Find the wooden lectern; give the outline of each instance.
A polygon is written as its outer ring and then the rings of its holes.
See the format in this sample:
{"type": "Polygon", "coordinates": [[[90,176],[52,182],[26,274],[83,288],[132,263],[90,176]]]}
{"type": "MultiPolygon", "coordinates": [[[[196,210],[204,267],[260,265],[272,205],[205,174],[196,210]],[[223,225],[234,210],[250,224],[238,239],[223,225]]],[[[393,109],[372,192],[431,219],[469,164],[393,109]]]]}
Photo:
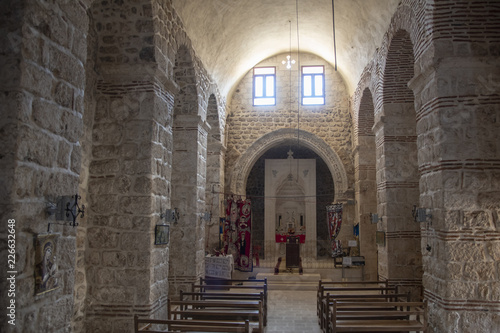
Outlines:
{"type": "Polygon", "coordinates": [[[287,236],[286,249],[286,268],[299,268],[300,264],[300,246],[299,237],[293,236],[287,236]]]}

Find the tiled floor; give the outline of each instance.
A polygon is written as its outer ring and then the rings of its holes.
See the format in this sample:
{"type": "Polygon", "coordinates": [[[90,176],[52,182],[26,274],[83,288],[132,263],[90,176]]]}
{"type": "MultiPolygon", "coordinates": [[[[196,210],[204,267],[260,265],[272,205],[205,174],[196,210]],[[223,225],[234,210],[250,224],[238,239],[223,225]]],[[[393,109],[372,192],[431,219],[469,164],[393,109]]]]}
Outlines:
{"type": "Polygon", "coordinates": [[[302,291],[294,290],[270,290],[268,296],[268,322],[266,332],[281,333],[321,333],[316,313],[316,292],[313,290],[302,291]]]}

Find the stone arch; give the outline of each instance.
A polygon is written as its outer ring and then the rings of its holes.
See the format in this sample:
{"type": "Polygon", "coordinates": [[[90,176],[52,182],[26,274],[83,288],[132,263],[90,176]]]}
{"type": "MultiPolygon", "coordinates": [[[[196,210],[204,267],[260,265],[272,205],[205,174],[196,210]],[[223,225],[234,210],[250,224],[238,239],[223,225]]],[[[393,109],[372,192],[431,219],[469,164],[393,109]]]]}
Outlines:
{"type": "Polygon", "coordinates": [[[377,191],[378,197],[377,210],[382,216],[382,227],[386,234],[386,247],[379,247],[379,274],[382,279],[389,279],[395,284],[404,286],[405,291],[411,291],[414,298],[418,298],[422,282],[422,263],[420,227],[411,220],[411,210],[413,205],[419,202],[420,193],[419,188],[418,155],[416,125],[415,99],[413,92],[407,85],[414,76],[415,58],[414,54],[415,50],[410,31],[402,28],[397,29],[393,27],[382,67],[382,78],[377,103],[374,128],[377,167],[377,191]]]}
{"type": "Polygon", "coordinates": [[[414,63],[413,48],[408,47],[413,45],[411,41],[410,34],[404,30],[398,30],[393,37],[387,54],[383,79],[383,87],[382,98],[383,104],[394,103],[403,103],[414,99],[412,90],[409,88],[407,83],[413,78],[413,65],[414,63]]]}
{"type": "Polygon", "coordinates": [[[360,101],[359,107],[356,113],[357,114],[356,121],[354,125],[354,133],[356,137],[363,136],[373,136],[374,114],[374,109],[373,96],[370,89],[368,87],[363,90],[360,101]]]}
{"type": "Polygon", "coordinates": [[[235,164],[233,174],[231,175],[229,188],[232,193],[239,194],[245,193],[247,178],[253,165],[260,156],[267,150],[284,142],[292,140],[299,141],[300,144],[316,152],[325,162],[328,166],[334,180],[335,188],[335,201],[347,200],[348,181],[347,174],[340,158],[336,152],[322,140],[313,134],[305,131],[287,128],[278,130],[267,134],[263,136],[252,145],[246,151],[238,160],[235,164]]]}
{"type": "Polygon", "coordinates": [[[205,199],[198,196],[199,184],[205,184],[206,177],[207,136],[209,127],[199,114],[200,97],[198,93],[197,78],[194,59],[188,46],[183,43],[179,48],[175,58],[174,74],[175,82],[179,88],[174,100],[174,113],[172,131],[172,165],[171,182],[172,186],[171,197],[171,207],[178,209],[180,216],[179,223],[171,224],[169,275],[169,294],[178,294],[179,290],[185,290],[202,275],[202,267],[201,263],[205,236],[204,227],[198,224],[200,213],[205,210],[205,199]]]}
{"type": "Polygon", "coordinates": [[[179,87],[179,91],[176,96],[175,101],[174,115],[198,115],[198,98],[197,77],[190,49],[185,45],[181,45],[178,50],[176,55],[174,69],[174,78],[179,87]]]}
{"type": "Polygon", "coordinates": [[[410,0],[404,0],[393,16],[391,24],[379,49],[378,56],[379,61],[377,64],[375,81],[372,80],[372,84],[371,89],[374,93],[375,113],[379,112],[383,103],[385,74],[386,72],[386,67],[396,63],[393,61],[389,60],[389,55],[394,53],[394,48],[396,44],[400,44],[402,35],[405,35],[406,42],[411,42],[411,48],[410,50],[413,57],[413,65],[417,62],[428,47],[430,42],[429,31],[425,29],[425,11],[424,4],[410,0]]]}

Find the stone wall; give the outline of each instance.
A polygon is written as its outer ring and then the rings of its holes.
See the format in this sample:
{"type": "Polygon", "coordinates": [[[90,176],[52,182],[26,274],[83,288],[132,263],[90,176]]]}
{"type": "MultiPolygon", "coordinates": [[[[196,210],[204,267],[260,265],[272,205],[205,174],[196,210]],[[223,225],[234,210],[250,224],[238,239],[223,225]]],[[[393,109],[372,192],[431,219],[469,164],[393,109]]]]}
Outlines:
{"type": "MultiPolygon", "coordinates": [[[[2,185],[2,220],[15,219],[16,237],[16,291],[16,326],[5,323],[6,316],[2,316],[2,331],[17,332],[39,331],[66,332],[71,329],[73,298],[76,228],[51,224],[50,232],[59,234],[56,254],[58,270],[57,279],[59,288],[43,294],[35,295],[34,269],[36,264],[35,259],[34,237],[47,233],[49,223],[54,222],[53,218],[48,217],[45,210],[47,203],[62,195],[75,195],[78,191],[78,184],[81,161],[81,145],[79,141],[83,126],[86,48],[86,34],[89,28],[84,3],[32,1],[27,2],[4,1],[1,10],[7,24],[2,26],[2,36],[8,60],[7,66],[2,65],[2,129],[2,154],[2,185]]],[[[7,223],[2,222],[2,237],[6,237],[5,227],[7,223]]],[[[5,277],[2,272],[2,293],[7,290],[4,285],[5,277]]],[[[7,258],[4,246],[2,241],[2,257],[7,258]]]]}
{"type": "MultiPolygon", "coordinates": [[[[190,42],[170,2],[140,1],[25,1],[7,1],[2,3],[2,29],[8,67],[3,66],[2,103],[2,169],[1,215],[6,220],[16,220],[16,326],[8,326],[11,332],[43,331],[52,332],[76,332],[104,330],[110,332],[130,332],[133,313],[161,316],[169,289],[169,245],[154,245],[154,229],[163,211],[171,206],[172,188],[174,103],[181,91],[173,74],[176,54],[182,44],[193,55],[195,87],[194,110],[205,125],[209,96],[213,96],[210,126],[215,141],[223,139],[225,103],[192,49],[190,42]],[[59,233],[57,257],[59,289],[34,296],[34,237],[47,232],[50,221],[50,233],[59,233]],[[86,205],[85,217],[78,220],[79,226],[74,228],[53,223],[55,219],[46,215],[46,204],[57,196],[81,194],[80,202],[86,205]]],[[[206,166],[197,168],[198,178],[195,186],[196,216],[205,211],[206,166]]],[[[204,237],[202,228],[197,234],[196,270],[200,273],[203,262],[204,237]]],[[[202,148],[199,155],[206,161],[207,136],[195,140],[202,148]]],[[[7,290],[5,272],[2,271],[2,290],[7,290]]],[[[2,224],[2,238],[6,239],[6,224],[2,224]]],[[[5,241],[0,249],[7,259],[5,241]]],[[[221,170],[216,167],[210,171],[220,175],[221,170]]],[[[8,325],[2,316],[2,331],[8,325]]]]}
{"type": "MultiPolygon", "coordinates": [[[[218,96],[218,92],[198,60],[170,2],[132,1],[96,2],[90,11],[97,36],[96,54],[99,77],[96,88],[96,107],[92,133],[92,160],[89,167],[89,209],[86,257],[87,290],[86,331],[94,331],[103,326],[108,331],[128,331],[131,327],[131,313],[164,317],[166,298],[177,294],[180,282],[187,274],[189,282],[202,275],[204,252],[204,225],[199,223],[199,217],[205,208],[207,137],[206,119],[209,95],[218,96]],[[170,225],[170,243],[165,245],[154,245],[154,232],[156,224],[165,224],[160,215],[167,209],[176,207],[182,213],[179,222],[189,221],[181,226],[176,223],[170,225]],[[180,152],[187,153],[201,163],[194,163],[180,152]],[[187,236],[179,238],[179,232],[187,236]]],[[[216,118],[223,109],[216,108],[212,117],[216,118]]]]}
{"type": "MultiPolygon", "coordinates": [[[[249,71],[240,82],[231,99],[227,120],[228,130],[225,177],[226,181],[226,193],[233,186],[230,182],[234,172],[234,167],[240,157],[260,138],[273,132],[285,129],[299,129],[311,134],[321,140],[337,154],[341,161],[341,168],[345,169],[348,176],[348,183],[352,185],[353,175],[353,169],[350,155],[351,151],[351,131],[350,116],[348,112],[348,98],[345,86],[341,76],[324,60],[309,54],[300,54],[300,65],[325,65],[325,82],[326,104],[322,106],[300,106],[298,115],[297,108],[298,87],[297,78],[297,64],[290,72],[281,62],[288,54],[281,54],[267,59],[255,66],[276,66],[276,88],[277,101],[276,106],[262,106],[254,107],[252,98],[253,76],[253,70],[249,71]]],[[[292,53],[292,58],[297,57],[292,53]]]]}
{"type": "MultiPolygon", "coordinates": [[[[498,37],[491,32],[499,27],[500,18],[495,10],[497,5],[490,1],[447,1],[432,3],[408,0],[402,2],[394,17],[384,42],[362,76],[352,104],[356,141],[361,144],[371,136],[367,123],[365,98],[368,90],[373,96],[375,131],[398,131],[409,139],[415,134],[403,134],[402,130],[416,132],[417,140],[412,140],[418,149],[418,174],[414,181],[418,181],[418,205],[430,209],[432,217],[420,226],[423,281],[423,295],[429,302],[429,328],[431,332],[446,332],[490,331],[498,329],[498,266],[498,190],[498,115],[498,37]],[[412,60],[402,62],[404,53],[392,51],[403,47],[404,33],[407,41],[411,40],[412,60]],[[414,113],[415,125],[409,120],[401,127],[400,111],[414,113]],[[410,67],[414,77],[407,75],[402,79],[401,71],[410,67]],[[409,94],[405,86],[398,86],[398,80],[405,81],[414,94],[409,94]],[[391,72],[397,74],[392,82],[385,81],[391,72]],[[397,112],[398,116],[393,118],[387,116],[387,112],[397,112]],[[391,69],[391,58],[398,64],[391,69]]],[[[399,182],[401,173],[383,172],[388,167],[386,155],[395,149],[402,151],[405,144],[394,145],[385,133],[375,142],[380,147],[376,169],[383,177],[376,182],[399,182]]],[[[391,274],[391,265],[413,265],[395,254],[403,249],[416,252],[407,246],[391,247],[389,243],[384,249],[379,246],[380,271],[390,279],[395,275],[396,281],[403,276],[391,274]]],[[[391,211],[379,205],[382,201],[396,202],[391,191],[378,188],[379,213],[383,218],[377,228],[395,235],[393,214],[409,214],[407,206],[399,213],[396,208],[391,211]]],[[[407,230],[416,235],[409,218],[408,225],[396,223],[399,232],[407,230]]]]}

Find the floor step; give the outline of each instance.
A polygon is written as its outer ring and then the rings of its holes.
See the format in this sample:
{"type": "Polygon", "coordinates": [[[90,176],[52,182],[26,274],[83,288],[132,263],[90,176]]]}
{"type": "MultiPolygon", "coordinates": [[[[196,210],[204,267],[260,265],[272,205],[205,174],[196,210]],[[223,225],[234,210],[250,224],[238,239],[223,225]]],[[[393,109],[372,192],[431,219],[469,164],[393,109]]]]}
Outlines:
{"type": "Polygon", "coordinates": [[[304,274],[284,272],[280,272],[280,273],[276,275],[273,273],[258,273],[256,279],[262,279],[267,278],[269,290],[317,290],[318,283],[321,278],[321,274],[304,274]]]}

